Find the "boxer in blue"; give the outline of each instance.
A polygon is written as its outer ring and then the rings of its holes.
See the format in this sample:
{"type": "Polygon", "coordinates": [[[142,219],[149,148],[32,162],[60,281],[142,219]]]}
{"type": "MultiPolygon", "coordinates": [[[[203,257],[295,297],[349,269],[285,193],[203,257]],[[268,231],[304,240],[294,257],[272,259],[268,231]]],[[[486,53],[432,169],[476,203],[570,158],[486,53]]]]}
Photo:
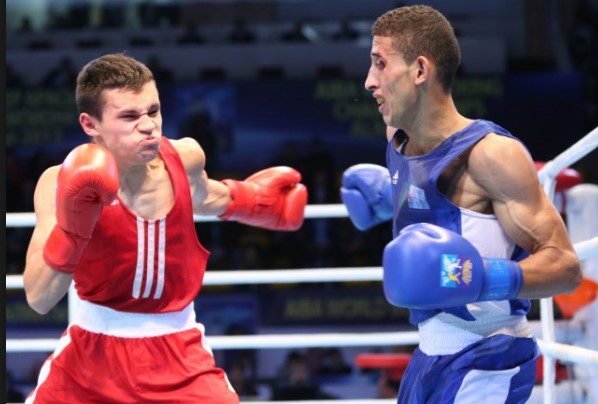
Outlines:
{"type": "Polygon", "coordinates": [[[340,194],[356,227],[364,231],[377,223],[393,219],[393,238],[383,252],[384,292],[390,304],[410,309],[410,321],[419,328],[420,341],[402,381],[398,398],[398,403],[523,403],[529,398],[533,387],[538,348],[525,319],[532,299],[573,291],[581,280],[580,266],[561,217],[541,188],[532,160],[524,146],[505,129],[489,121],[468,119],[460,114],[453,103],[451,89],[460,60],[459,46],[450,23],[438,11],[426,6],[410,6],[389,11],[377,19],[372,28],[371,64],[365,84],[376,100],[387,128],[387,168],[369,164],[360,164],[345,170],[340,194]]]}

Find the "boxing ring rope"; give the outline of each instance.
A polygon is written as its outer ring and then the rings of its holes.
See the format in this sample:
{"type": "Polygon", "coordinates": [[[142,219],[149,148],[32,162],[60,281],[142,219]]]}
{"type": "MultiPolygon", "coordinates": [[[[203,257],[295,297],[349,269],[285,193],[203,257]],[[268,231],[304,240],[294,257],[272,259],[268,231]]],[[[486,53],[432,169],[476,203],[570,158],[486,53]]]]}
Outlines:
{"type": "MultiPolygon", "coordinates": [[[[343,204],[320,204],[316,205],[307,205],[305,211],[305,219],[317,219],[340,218],[348,217],[348,212],[346,208],[343,204]]],[[[13,213],[6,213],[6,226],[18,228],[29,227],[35,226],[36,221],[34,212],[15,212],[13,213]]],[[[221,220],[216,216],[194,215],[194,222],[218,222],[221,220]]]]}
{"type": "MultiPolygon", "coordinates": [[[[567,149],[552,160],[547,162],[542,169],[538,170],[538,177],[548,197],[553,201],[556,184],[556,177],[560,171],[584,157],[598,147],[598,127],[596,127],[581,139],[567,149]]],[[[540,316],[542,324],[542,333],[543,339],[547,342],[555,342],[554,326],[553,298],[540,299],[540,316]]],[[[555,359],[545,354],[543,358],[544,380],[544,386],[548,387],[543,390],[544,399],[544,403],[551,403],[555,402],[554,391],[554,381],[556,376],[555,359]]]]}
{"type": "MultiPolygon", "coordinates": [[[[418,331],[404,331],[402,332],[382,332],[342,333],[294,334],[267,334],[232,336],[207,336],[208,343],[212,349],[228,350],[233,349],[270,349],[291,348],[360,347],[416,345],[419,341],[418,331]]],[[[543,354],[558,358],[561,362],[589,366],[598,368],[598,351],[588,349],[580,347],[553,342],[548,342],[538,339],[538,343],[543,354]]],[[[58,339],[6,339],[6,352],[27,352],[54,351],[57,345],[58,339]]]]}
{"type": "MultiPolygon", "coordinates": [[[[244,270],[234,269],[223,271],[206,271],[204,276],[203,285],[235,285],[268,284],[310,283],[325,282],[348,282],[381,281],[383,277],[382,267],[330,267],[324,268],[281,269],[276,271],[271,269],[244,270]]],[[[586,259],[598,255],[598,236],[575,244],[574,248],[580,260],[586,259]]],[[[23,289],[23,275],[6,275],[6,289],[23,289]]]]}
{"type": "Polygon", "coordinates": [[[538,172],[538,176],[541,183],[544,187],[546,193],[551,199],[554,195],[554,188],[556,184],[555,178],[561,170],[575,163],[598,147],[598,127],[596,127],[586,135],[552,160],[547,162],[538,172]]]}
{"type": "MultiPolygon", "coordinates": [[[[310,335],[296,334],[241,336],[209,336],[211,346],[215,349],[297,348],[308,347],[401,345],[417,344],[419,340],[417,331],[403,332],[321,334],[310,335]]],[[[382,281],[382,267],[338,267],[332,268],[290,269],[277,271],[269,270],[250,270],[206,271],[203,285],[233,285],[291,283],[310,283],[340,281],[347,282],[382,281]]],[[[598,352],[578,347],[539,340],[539,344],[545,355],[554,355],[558,360],[580,364],[598,366],[598,352]]],[[[6,339],[6,352],[36,352],[41,350],[54,351],[58,340],[54,339],[6,339]]],[[[575,245],[576,251],[586,259],[598,254],[598,236],[575,245]]],[[[6,275],[6,289],[23,289],[23,275],[6,275]]]]}
{"type": "MultiPolygon", "coordinates": [[[[227,336],[209,336],[210,345],[215,349],[297,348],[301,347],[403,345],[417,344],[419,338],[417,331],[407,332],[320,334],[303,335],[299,334],[227,336]]],[[[319,282],[342,281],[378,281],[382,279],[382,269],[378,267],[365,267],[363,268],[319,268],[284,270],[277,272],[271,270],[261,271],[207,271],[204,280],[204,285],[319,282]]],[[[598,351],[555,342],[555,329],[552,299],[541,299],[541,318],[543,339],[537,341],[544,355],[544,403],[554,403],[555,364],[555,359],[576,364],[598,367],[598,351]]],[[[553,199],[557,173],[586,155],[598,146],[598,128],[595,128],[578,142],[549,162],[537,173],[548,196],[553,199]]],[[[6,339],[6,352],[27,352],[54,351],[57,339],[6,339]]],[[[349,216],[343,204],[331,204],[329,205],[310,205],[306,207],[305,219],[340,218],[349,216]]],[[[6,213],[6,227],[30,227],[35,225],[35,215],[31,213],[6,213]]],[[[574,245],[576,252],[581,260],[594,256],[598,251],[598,236],[574,245]]],[[[6,289],[23,289],[22,276],[9,274],[6,278],[6,289]]],[[[195,221],[201,222],[219,221],[215,216],[194,216],[195,221]]],[[[389,400],[371,400],[371,402],[386,402],[389,400]]]]}

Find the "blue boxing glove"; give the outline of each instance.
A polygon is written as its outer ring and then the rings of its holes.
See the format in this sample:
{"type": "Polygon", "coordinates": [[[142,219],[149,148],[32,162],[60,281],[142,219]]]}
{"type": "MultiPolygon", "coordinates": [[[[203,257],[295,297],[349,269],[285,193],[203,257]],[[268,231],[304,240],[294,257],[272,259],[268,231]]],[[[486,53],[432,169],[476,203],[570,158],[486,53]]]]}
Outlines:
{"type": "Polygon", "coordinates": [[[391,219],[393,215],[391,184],[390,176],[387,168],[378,165],[370,164],[358,164],[347,169],[343,174],[341,192],[341,198],[349,213],[349,216],[355,227],[361,230],[366,230],[380,223],[391,219]]]}
{"type": "Polygon", "coordinates": [[[393,305],[400,307],[423,309],[440,309],[458,306],[478,301],[514,299],[519,293],[523,282],[522,270],[517,262],[505,259],[483,258],[475,247],[460,235],[449,230],[428,223],[419,223],[405,227],[385,248],[383,258],[384,275],[383,280],[386,299],[393,305]]]}

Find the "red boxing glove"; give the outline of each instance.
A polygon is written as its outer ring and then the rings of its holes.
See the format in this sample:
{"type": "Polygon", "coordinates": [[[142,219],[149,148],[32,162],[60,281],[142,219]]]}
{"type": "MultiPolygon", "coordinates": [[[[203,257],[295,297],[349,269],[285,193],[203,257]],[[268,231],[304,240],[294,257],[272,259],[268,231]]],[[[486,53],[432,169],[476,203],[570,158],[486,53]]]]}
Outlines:
{"type": "Polygon", "coordinates": [[[219,218],[226,220],[233,220],[259,227],[275,230],[293,231],[301,227],[304,217],[304,210],[307,200],[307,188],[301,183],[301,173],[291,168],[282,166],[265,169],[254,174],[243,181],[237,181],[228,179],[221,181],[229,187],[232,200],[227,209],[219,218]]]}
{"type": "Polygon", "coordinates": [[[61,166],[57,179],[56,204],[56,216],[57,222],[44,246],[43,253],[44,259],[52,268],[61,272],[73,273],[86,246],[91,237],[104,205],[109,205],[117,195],[119,185],[117,164],[114,158],[104,147],[92,143],[79,146],[71,151],[61,166]]]}

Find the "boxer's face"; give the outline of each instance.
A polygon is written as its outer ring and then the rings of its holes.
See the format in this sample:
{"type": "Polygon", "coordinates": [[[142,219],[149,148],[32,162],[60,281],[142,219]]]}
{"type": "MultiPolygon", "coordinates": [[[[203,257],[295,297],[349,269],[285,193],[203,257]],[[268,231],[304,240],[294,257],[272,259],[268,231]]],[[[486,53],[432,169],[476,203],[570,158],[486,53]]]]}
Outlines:
{"type": "Polygon", "coordinates": [[[403,128],[407,126],[410,119],[415,119],[413,111],[418,99],[414,82],[414,67],[406,63],[402,55],[393,45],[391,37],[374,36],[371,51],[371,63],[365,83],[366,89],[372,92],[378,104],[378,109],[381,114],[386,125],[398,128],[403,128]]]}
{"type": "Polygon", "coordinates": [[[113,153],[117,160],[131,165],[144,164],[157,157],[160,140],[162,133],[162,118],[160,110],[160,102],[157,88],[154,81],[146,83],[139,91],[124,89],[107,89],[102,91],[103,106],[101,119],[92,118],[95,126],[93,133],[86,131],[98,143],[106,147],[113,153]]]}

